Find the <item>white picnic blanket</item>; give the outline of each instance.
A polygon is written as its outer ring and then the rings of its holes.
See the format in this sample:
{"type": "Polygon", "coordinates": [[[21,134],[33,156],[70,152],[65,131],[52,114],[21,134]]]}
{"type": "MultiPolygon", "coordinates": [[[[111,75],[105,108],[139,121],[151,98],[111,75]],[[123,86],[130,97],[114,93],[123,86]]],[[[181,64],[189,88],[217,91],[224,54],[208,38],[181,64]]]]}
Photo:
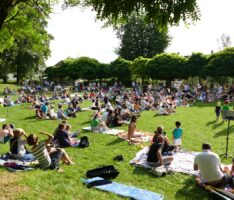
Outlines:
{"type": "MultiPolygon", "coordinates": [[[[198,173],[198,172],[193,170],[194,159],[195,155],[199,152],[195,152],[181,151],[183,152],[178,152],[173,155],[173,159],[174,158],[170,166],[170,169],[175,172],[179,172],[192,175],[197,175],[198,173]]],[[[135,166],[137,167],[150,168],[151,170],[152,166],[151,168],[147,163],[147,157],[149,149],[149,147],[145,147],[136,154],[135,158],[133,158],[130,162],[130,164],[135,166]]]]}
{"type": "MultiPolygon", "coordinates": [[[[101,132],[98,133],[113,135],[118,135],[120,133],[124,132],[124,130],[114,129],[106,129],[105,131],[101,132]]],[[[81,129],[88,131],[91,131],[91,127],[89,126],[90,127],[85,127],[81,129]]]]}
{"type": "Polygon", "coordinates": [[[0,118],[0,122],[5,122],[7,120],[4,118],[0,118]]]}

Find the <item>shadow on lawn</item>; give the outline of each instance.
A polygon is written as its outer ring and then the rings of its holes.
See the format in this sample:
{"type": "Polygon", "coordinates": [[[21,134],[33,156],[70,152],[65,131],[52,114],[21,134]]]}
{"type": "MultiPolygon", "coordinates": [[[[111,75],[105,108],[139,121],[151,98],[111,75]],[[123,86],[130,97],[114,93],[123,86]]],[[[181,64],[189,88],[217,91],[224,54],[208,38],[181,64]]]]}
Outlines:
{"type": "Polygon", "coordinates": [[[195,186],[195,179],[193,176],[188,178],[183,182],[183,187],[178,190],[175,195],[175,199],[181,199],[181,198],[185,199],[194,200],[201,199],[201,195],[203,192],[204,196],[209,197],[205,191],[200,189],[199,188],[195,186]]]}
{"type": "Polygon", "coordinates": [[[109,146],[118,144],[125,141],[124,139],[118,138],[114,140],[109,143],[106,144],[106,146],[109,146]]]}
{"type": "Polygon", "coordinates": [[[216,120],[208,122],[207,122],[206,126],[209,126],[216,123],[216,120]]]}
{"type": "MultiPolygon", "coordinates": [[[[227,126],[226,128],[216,133],[214,133],[216,134],[212,137],[215,138],[222,136],[226,136],[227,134],[227,126]]],[[[229,127],[231,128],[230,129],[229,134],[232,134],[234,129],[234,125],[233,125],[229,127]]]]}
{"type": "Polygon", "coordinates": [[[133,174],[140,175],[148,176],[155,177],[151,172],[150,174],[150,169],[143,168],[139,168],[135,167],[133,171],[133,174]]]}

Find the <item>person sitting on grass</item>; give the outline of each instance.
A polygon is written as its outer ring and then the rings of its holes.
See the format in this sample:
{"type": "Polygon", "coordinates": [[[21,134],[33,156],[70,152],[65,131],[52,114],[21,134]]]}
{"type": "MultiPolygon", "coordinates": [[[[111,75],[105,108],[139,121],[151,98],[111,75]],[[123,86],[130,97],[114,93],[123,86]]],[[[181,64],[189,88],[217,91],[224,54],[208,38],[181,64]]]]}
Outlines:
{"type": "Polygon", "coordinates": [[[20,128],[18,128],[13,130],[13,138],[10,139],[10,150],[11,158],[16,159],[24,160],[26,161],[31,160],[29,161],[35,160],[35,157],[30,153],[26,150],[24,145],[28,144],[27,143],[27,136],[24,130],[20,128]],[[24,136],[26,140],[22,140],[22,136],[24,136]]]}
{"type": "Polygon", "coordinates": [[[69,157],[65,150],[60,148],[50,148],[48,153],[47,146],[47,145],[51,143],[53,139],[53,137],[52,135],[45,132],[39,132],[42,134],[47,136],[48,137],[47,140],[43,141],[39,141],[38,136],[34,134],[30,134],[27,139],[27,142],[29,146],[32,146],[31,153],[35,156],[39,163],[40,168],[46,170],[55,170],[59,169],[59,163],[61,159],[65,164],[69,165],[74,164],[69,157]]]}
{"type": "Polygon", "coordinates": [[[164,144],[162,149],[162,153],[165,154],[171,153],[174,149],[174,146],[170,145],[170,142],[167,136],[166,137],[166,133],[167,132],[163,131],[163,127],[162,126],[158,126],[160,127],[157,127],[156,131],[154,131],[155,134],[151,143],[154,143],[158,141],[158,137],[163,137],[164,139],[164,144]]]}
{"type": "Polygon", "coordinates": [[[3,124],[2,126],[2,130],[0,130],[0,143],[4,143],[5,144],[7,142],[14,136],[13,131],[14,126],[13,125],[3,124]]]}
{"type": "Polygon", "coordinates": [[[71,138],[66,130],[66,126],[69,124],[60,123],[62,124],[59,124],[57,131],[56,131],[54,136],[54,140],[53,140],[56,145],[63,148],[70,147],[75,147],[79,145],[79,144],[76,138],[71,138]]]}
{"type": "Polygon", "coordinates": [[[145,135],[137,133],[135,132],[137,131],[136,126],[137,118],[134,114],[131,119],[130,123],[128,127],[128,133],[127,138],[130,143],[137,143],[140,141],[135,139],[143,136],[145,135]]]}
{"type": "Polygon", "coordinates": [[[99,113],[95,114],[91,121],[91,130],[94,132],[99,132],[99,131],[101,132],[106,130],[107,128],[105,122],[99,119],[99,115],[98,114],[99,113]]]}
{"type": "Polygon", "coordinates": [[[195,171],[200,170],[201,176],[201,177],[197,179],[198,184],[205,184],[213,186],[218,187],[226,186],[230,180],[230,176],[229,178],[228,175],[224,174],[221,168],[221,164],[219,156],[215,153],[211,151],[211,145],[207,143],[203,143],[202,146],[202,152],[199,153],[195,156],[194,161],[194,169],[195,171]]]}
{"type": "Polygon", "coordinates": [[[165,138],[161,135],[159,136],[158,136],[156,140],[150,147],[148,154],[147,160],[147,164],[151,166],[152,167],[156,167],[164,165],[168,165],[169,164],[173,161],[173,157],[171,156],[162,156],[162,150],[165,142],[165,138]]]}
{"type": "Polygon", "coordinates": [[[69,118],[64,112],[62,109],[62,105],[60,104],[58,105],[57,118],[60,119],[69,119],[69,118]]]}

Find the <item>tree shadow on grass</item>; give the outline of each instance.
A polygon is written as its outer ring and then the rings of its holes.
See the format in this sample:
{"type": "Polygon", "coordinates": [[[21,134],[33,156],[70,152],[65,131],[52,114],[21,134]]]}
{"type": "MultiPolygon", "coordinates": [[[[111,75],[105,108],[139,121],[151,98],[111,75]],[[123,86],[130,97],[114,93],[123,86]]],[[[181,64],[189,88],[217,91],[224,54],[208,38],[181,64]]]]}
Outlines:
{"type": "Polygon", "coordinates": [[[195,178],[193,176],[189,176],[189,178],[188,178],[183,182],[183,186],[177,191],[175,195],[175,199],[185,199],[192,200],[203,199],[205,199],[200,197],[204,196],[202,197],[207,197],[207,199],[211,199],[211,196],[207,194],[207,192],[206,191],[199,188],[195,186],[195,178]]]}
{"type": "Polygon", "coordinates": [[[209,126],[216,123],[216,120],[208,122],[207,122],[206,126],[209,126]]]}
{"type": "Polygon", "coordinates": [[[106,146],[109,146],[118,144],[123,142],[126,140],[119,138],[118,138],[114,140],[109,143],[106,144],[106,146]]]}

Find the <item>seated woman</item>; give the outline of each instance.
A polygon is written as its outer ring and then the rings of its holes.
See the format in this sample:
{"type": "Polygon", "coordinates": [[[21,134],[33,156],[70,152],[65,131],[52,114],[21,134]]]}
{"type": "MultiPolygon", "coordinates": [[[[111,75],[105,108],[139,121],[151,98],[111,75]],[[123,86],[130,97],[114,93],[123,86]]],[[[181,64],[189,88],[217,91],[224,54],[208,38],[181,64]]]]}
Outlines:
{"type": "Polygon", "coordinates": [[[64,149],[56,148],[50,148],[49,151],[48,151],[46,146],[51,143],[52,139],[53,141],[53,136],[49,134],[44,132],[40,132],[40,133],[45,135],[48,137],[47,140],[43,141],[39,141],[38,136],[34,134],[30,134],[27,139],[27,141],[28,145],[32,146],[31,152],[36,158],[39,162],[40,168],[46,170],[50,170],[59,169],[59,161],[62,160],[65,164],[69,165],[74,164],[71,160],[68,155],[65,151],[64,149]]]}
{"type": "Polygon", "coordinates": [[[105,122],[101,121],[99,118],[98,114],[95,114],[91,121],[91,129],[93,132],[97,132],[101,131],[101,132],[106,130],[106,126],[105,122]]]}
{"type": "Polygon", "coordinates": [[[174,150],[174,146],[170,145],[170,142],[168,138],[165,134],[167,134],[162,130],[164,129],[160,126],[156,128],[158,129],[154,132],[155,134],[153,138],[151,143],[153,143],[157,142],[158,138],[159,137],[163,137],[164,139],[164,144],[162,149],[162,153],[166,153],[170,152],[174,150]]]}
{"type": "Polygon", "coordinates": [[[151,145],[148,153],[147,162],[151,167],[158,167],[158,166],[170,164],[172,162],[173,158],[172,156],[162,156],[162,152],[165,141],[165,138],[161,135],[159,136],[158,136],[156,141],[151,145]]]}
{"type": "Polygon", "coordinates": [[[11,157],[15,159],[26,160],[24,161],[31,160],[35,160],[35,157],[30,153],[26,150],[24,145],[28,144],[27,143],[27,140],[23,140],[22,141],[22,136],[23,136],[27,139],[27,136],[23,129],[19,128],[13,130],[13,138],[10,139],[10,149],[11,157]]]}
{"type": "Polygon", "coordinates": [[[70,147],[75,147],[79,145],[79,142],[75,139],[77,138],[71,138],[66,130],[66,128],[67,124],[62,123],[60,124],[59,124],[58,128],[55,133],[54,136],[53,142],[58,146],[63,148],[70,147]]]}
{"type": "Polygon", "coordinates": [[[118,109],[115,109],[113,116],[113,122],[112,123],[114,127],[121,126],[125,123],[124,122],[121,118],[119,114],[118,109]]]}
{"type": "Polygon", "coordinates": [[[76,118],[76,113],[75,109],[74,109],[72,104],[70,102],[67,109],[67,116],[70,117],[76,118]]]}
{"type": "Polygon", "coordinates": [[[107,117],[106,122],[107,127],[112,127],[113,125],[113,112],[114,111],[110,110],[109,109],[107,117]]]}
{"type": "Polygon", "coordinates": [[[130,123],[128,127],[128,138],[129,142],[138,143],[139,141],[140,140],[136,140],[133,138],[138,138],[144,136],[143,134],[136,133],[136,126],[137,118],[134,114],[131,119],[130,123]]]}

